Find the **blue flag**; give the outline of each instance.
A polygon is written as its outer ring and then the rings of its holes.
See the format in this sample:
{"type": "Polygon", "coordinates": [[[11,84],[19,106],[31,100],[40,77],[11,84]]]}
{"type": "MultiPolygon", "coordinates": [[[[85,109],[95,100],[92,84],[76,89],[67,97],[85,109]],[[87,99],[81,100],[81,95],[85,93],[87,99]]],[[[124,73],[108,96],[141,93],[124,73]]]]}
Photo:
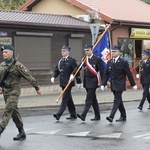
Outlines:
{"type": "Polygon", "coordinates": [[[93,54],[101,58],[103,62],[104,68],[106,68],[107,64],[107,62],[110,58],[110,47],[109,34],[107,31],[103,36],[99,42],[93,50],[93,54]]]}

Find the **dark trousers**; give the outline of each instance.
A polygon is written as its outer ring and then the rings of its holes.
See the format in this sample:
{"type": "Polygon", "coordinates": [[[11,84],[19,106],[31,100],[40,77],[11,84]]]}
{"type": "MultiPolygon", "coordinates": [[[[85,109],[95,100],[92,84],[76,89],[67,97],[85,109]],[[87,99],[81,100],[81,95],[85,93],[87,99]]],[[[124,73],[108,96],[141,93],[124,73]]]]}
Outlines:
{"type": "MultiPolygon", "coordinates": [[[[58,112],[56,113],[60,116],[61,116],[65,110],[66,108],[67,106],[69,111],[69,112],[71,116],[76,116],[76,111],[74,103],[72,98],[71,91],[72,87],[68,87],[68,88],[63,95],[61,104],[58,112]]],[[[62,87],[62,91],[64,88],[66,87],[62,87]]]]}
{"type": "Polygon", "coordinates": [[[82,114],[85,118],[91,106],[93,107],[95,116],[96,118],[100,118],[100,112],[98,102],[96,96],[96,88],[86,88],[86,92],[87,92],[86,96],[85,105],[84,109],[82,113],[82,114]]]}
{"type": "Polygon", "coordinates": [[[122,91],[113,91],[114,97],[114,102],[113,107],[111,112],[110,117],[113,119],[118,108],[119,108],[120,113],[121,113],[120,117],[126,118],[126,113],[122,99],[122,91]]]}
{"type": "Polygon", "coordinates": [[[19,95],[13,95],[9,94],[11,95],[4,96],[5,104],[5,109],[2,116],[2,120],[0,124],[1,127],[5,128],[8,124],[11,118],[13,119],[13,121],[15,124],[17,128],[21,128],[23,127],[23,123],[20,113],[19,114],[18,103],[19,95]]]}
{"type": "Polygon", "coordinates": [[[143,96],[141,101],[139,107],[143,107],[143,105],[146,99],[146,97],[150,105],[150,95],[149,91],[150,85],[148,84],[144,84],[142,85],[143,87],[143,96]]]}

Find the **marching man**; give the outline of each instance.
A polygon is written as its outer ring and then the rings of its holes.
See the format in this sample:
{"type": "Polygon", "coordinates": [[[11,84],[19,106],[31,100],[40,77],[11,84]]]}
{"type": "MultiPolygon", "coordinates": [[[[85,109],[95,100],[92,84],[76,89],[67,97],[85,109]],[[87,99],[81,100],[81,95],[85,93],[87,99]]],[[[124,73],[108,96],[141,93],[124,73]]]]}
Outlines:
{"type": "Polygon", "coordinates": [[[84,49],[86,57],[86,60],[83,66],[84,70],[84,75],[83,86],[86,90],[87,94],[86,95],[85,106],[83,112],[81,114],[77,114],[78,118],[79,118],[83,121],[85,121],[86,116],[91,106],[93,107],[95,116],[91,121],[96,121],[100,120],[100,112],[97,99],[96,96],[96,90],[100,85],[100,77],[101,77],[102,80],[104,70],[102,60],[93,54],[92,46],[86,45],[85,45],[84,49]],[[97,72],[100,72],[100,76],[99,77],[99,73],[97,72]]]}

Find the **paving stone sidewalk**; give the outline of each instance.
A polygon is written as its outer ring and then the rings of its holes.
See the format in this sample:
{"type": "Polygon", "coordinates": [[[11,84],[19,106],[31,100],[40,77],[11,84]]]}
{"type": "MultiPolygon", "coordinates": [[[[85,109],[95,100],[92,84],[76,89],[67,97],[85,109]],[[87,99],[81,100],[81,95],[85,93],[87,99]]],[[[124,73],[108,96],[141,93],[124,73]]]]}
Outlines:
{"type": "MultiPolygon", "coordinates": [[[[59,106],[61,102],[61,98],[57,104],[56,101],[58,97],[61,92],[61,88],[57,85],[53,85],[55,86],[45,86],[41,87],[42,92],[43,94],[42,96],[38,96],[36,93],[35,89],[31,87],[27,88],[22,88],[22,93],[19,102],[19,108],[23,108],[44,107],[52,107],[59,106]]],[[[75,86],[72,90],[72,94],[74,101],[75,105],[83,105],[85,102],[86,93],[84,88],[79,89],[76,87],[75,86]]],[[[140,100],[142,96],[142,93],[143,89],[139,89],[136,91],[135,91],[132,89],[127,89],[127,91],[124,91],[123,94],[123,101],[129,101],[140,100]]],[[[99,89],[97,89],[97,98],[99,103],[109,103],[113,102],[113,95],[109,88],[104,92],[99,89]]],[[[3,109],[5,105],[3,99],[2,94],[0,97],[0,109],[3,109]]]]}

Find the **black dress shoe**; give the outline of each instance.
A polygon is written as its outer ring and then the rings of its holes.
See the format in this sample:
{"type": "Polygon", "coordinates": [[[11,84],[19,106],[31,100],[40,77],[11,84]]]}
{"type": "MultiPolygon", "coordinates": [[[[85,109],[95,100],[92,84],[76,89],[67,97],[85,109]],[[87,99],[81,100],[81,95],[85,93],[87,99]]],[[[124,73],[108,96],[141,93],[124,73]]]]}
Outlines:
{"type": "Polygon", "coordinates": [[[136,107],[140,110],[142,110],[142,107],[138,106],[140,107],[136,107]]]}
{"type": "Polygon", "coordinates": [[[77,117],[81,119],[83,121],[85,121],[85,117],[81,114],[82,115],[78,114],[77,113],[77,117]]]}
{"type": "Polygon", "coordinates": [[[126,118],[122,117],[120,117],[120,118],[115,121],[118,122],[125,122],[126,120],[126,118]]]}
{"type": "Polygon", "coordinates": [[[106,121],[107,120],[112,123],[113,121],[114,120],[110,117],[106,117],[106,121]]]}
{"type": "Polygon", "coordinates": [[[94,118],[90,120],[93,121],[99,121],[101,119],[97,117],[94,118]]]}
{"type": "Polygon", "coordinates": [[[66,118],[68,120],[73,120],[78,118],[75,116],[71,116],[66,118]]]}
{"type": "Polygon", "coordinates": [[[55,120],[59,120],[60,118],[60,116],[56,114],[52,115],[57,119],[55,120]]]}

